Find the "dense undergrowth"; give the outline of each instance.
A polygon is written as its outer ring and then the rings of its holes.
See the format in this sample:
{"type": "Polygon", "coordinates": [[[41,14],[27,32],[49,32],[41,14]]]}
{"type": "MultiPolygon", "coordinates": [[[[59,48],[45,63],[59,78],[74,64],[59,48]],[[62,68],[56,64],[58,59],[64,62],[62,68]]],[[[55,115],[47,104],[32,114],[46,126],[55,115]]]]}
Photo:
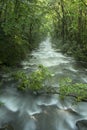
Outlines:
{"type": "Polygon", "coordinates": [[[32,73],[28,75],[23,72],[19,72],[15,74],[17,75],[14,75],[14,78],[19,81],[18,89],[24,91],[31,91],[33,93],[35,90],[37,92],[43,90],[45,91],[47,85],[47,81],[51,78],[51,75],[47,68],[41,65],[39,65],[38,69],[34,72],[32,72],[32,73]]]}
{"type": "Polygon", "coordinates": [[[40,65],[37,70],[28,75],[22,72],[20,72],[15,75],[14,74],[15,79],[19,82],[18,89],[19,90],[24,92],[28,92],[28,91],[32,93],[33,94],[38,94],[36,95],[43,94],[59,94],[61,99],[63,99],[67,96],[70,96],[76,99],[74,100],[78,102],[81,101],[87,101],[87,84],[81,83],[73,83],[71,79],[69,78],[62,79],[59,84],[60,84],[59,87],[53,88],[55,87],[50,86],[46,83],[50,83],[52,76],[51,72],[49,72],[47,68],[41,65],[40,65]]]}
{"type": "Polygon", "coordinates": [[[24,59],[27,51],[28,51],[27,46],[29,45],[25,44],[26,42],[27,41],[23,41],[20,37],[16,37],[13,35],[14,36],[10,35],[4,34],[6,33],[2,30],[4,29],[1,29],[0,38],[0,64],[8,66],[15,66],[19,65],[20,61],[24,59]]]}
{"type": "Polygon", "coordinates": [[[31,50],[37,47],[38,47],[38,45],[44,38],[47,34],[47,30],[45,25],[46,23],[44,19],[45,19],[45,8],[43,11],[44,2],[37,1],[33,1],[29,2],[25,0],[24,1],[16,0],[11,1],[7,0],[5,1],[1,0],[0,3],[0,66],[6,65],[7,66],[18,66],[22,60],[26,57],[27,53],[30,53],[31,50]]]}

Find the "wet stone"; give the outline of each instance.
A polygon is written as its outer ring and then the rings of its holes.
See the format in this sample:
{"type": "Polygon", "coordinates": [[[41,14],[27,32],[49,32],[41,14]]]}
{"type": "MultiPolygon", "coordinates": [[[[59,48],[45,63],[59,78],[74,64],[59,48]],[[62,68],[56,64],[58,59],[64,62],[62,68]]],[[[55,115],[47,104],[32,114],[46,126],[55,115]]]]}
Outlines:
{"type": "Polygon", "coordinates": [[[78,130],[87,130],[87,120],[80,120],[82,121],[78,121],[76,124],[76,125],[78,128],[78,130]]]}
{"type": "Polygon", "coordinates": [[[9,124],[5,124],[1,129],[0,127],[0,130],[14,130],[13,126],[9,124]]]}

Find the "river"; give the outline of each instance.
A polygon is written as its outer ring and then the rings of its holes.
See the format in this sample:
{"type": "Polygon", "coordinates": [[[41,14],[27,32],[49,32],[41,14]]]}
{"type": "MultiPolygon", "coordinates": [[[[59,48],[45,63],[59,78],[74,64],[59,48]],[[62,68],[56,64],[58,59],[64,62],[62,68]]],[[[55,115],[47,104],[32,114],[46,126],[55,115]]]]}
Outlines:
{"type": "MultiPolygon", "coordinates": [[[[87,103],[85,102],[81,102],[77,104],[73,104],[73,100],[71,97],[67,97],[65,100],[61,100],[57,94],[53,95],[39,95],[39,96],[22,93],[17,91],[16,87],[17,85],[11,78],[9,75],[9,72],[8,74],[4,74],[1,79],[4,80],[3,88],[0,95],[0,100],[3,104],[0,108],[0,128],[1,128],[6,124],[11,124],[14,129],[15,130],[87,130],[87,103]]],[[[27,73],[28,73],[32,70],[36,70],[38,65],[41,64],[47,67],[51,72],[53,76],[53,77],[49,84],[50,84],[55,87],[58,87],[60,79],[62,78],[69,77],[75,82],[80,82],[87,83],[87,70],[84,66],[80,66],[73,58],[62,54],[59,49],[55,49],[53,48],[49,38],[48,37],[45,41],[41,42],[39,48],[32,51],[32,52],[28,59],[22,62],[22,66],[24,67],[20,68],[27,73]]]]}

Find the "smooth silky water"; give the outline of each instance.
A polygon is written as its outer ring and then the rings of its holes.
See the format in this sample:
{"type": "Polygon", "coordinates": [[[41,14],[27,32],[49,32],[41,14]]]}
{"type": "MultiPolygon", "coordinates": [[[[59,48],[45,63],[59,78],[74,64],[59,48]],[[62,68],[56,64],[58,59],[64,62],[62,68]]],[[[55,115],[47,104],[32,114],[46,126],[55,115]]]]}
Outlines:
{"type": "MultiPolygon", "coordinates": [[[[18,92],[16,88],[17,84],[13,82],[9,76],[4,74],[3,78],[1,79],[7,79],[3,86],[5,88],[1,90],[0,96],[0,100],[3,104],[0,108],[0,128],[4,127],[5,124],[11,124],[14,129],[15,130],[87,130],[87,103],[85,102],[81,102],[77,104],[73,104],[73,98],[71,97],[67,97],[64,101],[59,98],[59,95],[55,94],[56,95],[31,95],[27,93],[24,93],[18,92]]],[[[78,66],[73,58],[63,55],[60,51],[53,48],[49,38],[47,38],[46,41],[42,42],[39,47],[38,49],[34,50],[31,54],[31,58],[30,58],[22,63],[23,67],[22,70],[28,73],[33,70],[36,70],[37,66],[41,64],[47,67],[51,72],[53,76],[52,80],[49,82],[49,86],[58,87],[59,87],[59,80],[66,77],[70,77],[74,82],[80,82],[87,83],[87,69],[83,67],[78,66]]]]}

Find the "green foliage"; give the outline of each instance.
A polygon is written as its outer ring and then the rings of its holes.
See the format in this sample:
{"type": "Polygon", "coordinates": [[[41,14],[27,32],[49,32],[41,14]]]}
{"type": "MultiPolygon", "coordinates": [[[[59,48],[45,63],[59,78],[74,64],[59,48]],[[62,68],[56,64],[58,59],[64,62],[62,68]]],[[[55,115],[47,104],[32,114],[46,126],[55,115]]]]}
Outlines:
{"type": "Polygon", "coordinates": [[[20,83],[19,84],[18,88],[19,90],[23,90],[26,91],[27,90],[36,91],[36,92],[43,89],[45,90],[44,86],[45,88],[46,86],[46,81],[49,80],[49,79],[51,76],[50,72],[47,70],[47,68],[41,65],[39,65],[38,69],[34,72],[32,72],[32,73],[28,75],[22,72],[18,72],[15,77],[16,77],[17,81],[18,79],[20,83]]]}
{"type": "MultiPolygon", "coordinates": [[[[78,0],[73,1],[71,0],[58,0],[60,1],[56,1],[51,5],[54,10],[53,19],[54,17],[53,24],[53,30],[51,34],[53,41],[55,40],[53,39],[62,39],[61,46],[63,52],[71,54],[71,52],[73,56],[80,61],[87,61],[87,43],[87,35],[86,37],[87,31],[87,12],[87,5],[86,7],[87,2],[86,1],[78,0]]],[[[60,46],[57,41],[57,45],[58,47],[60,46]]]]}
{"type": "Polygon", "coordinates": [[[29,91],[33,93],[35,92],[38,93],[42,91],[43,92],[51,94],[59,94],[61,99],[63,99],[67,96],[69,96],[74,97],[76,102],[78,102],[83,101],[81,100],[87,101],[87,84],[79,83],[73,83],[71,79],[69,78],[62,79],[60,82],[60,87],[56,88],[50,87],[52,86],[48,87],[47,85],[49,84],[46,84],[46,81],[49,81],[50,82],[52,76],[50,72],[49,72],[47,68],[41,65],[40,65],[36,71],[31,73],[31,74],[28,75],[23,72],[19,72],[14,76],[17,81],[19,81],[18,89],[24,92],[25,91],[29,91]]]}
{"type": "Polygon", "coordinates": [[[46,19],[49,19],[45,17],[47,8],[46,9],[47,2],[37,0],[31,1],[29,1],[29,2],[25,0],[23,1],[17,0],[19,1],[12,1],[6,0],[8,1],[0,1],[0,64],[3,64],[10,65],[10,66],[19,64],[21,60],[25,57],[25,53],[27,53],[27,50],[31,50],[30,51],[34,48],[36,48],[41,40],[43,40],[46,35],[47,35],[49,28],[46,23],[46,19]]]}
{"type": "Polygon", "coordinates": [[[0,107],[5,104],[1,102],[0,103],[0,107]]]}
{"type": "Polygon", "coordinates": [[[0,60],[4,66],[5,65],[9,66],[12,65],[10,66],[18,65],[19,64],[22,59],[23,61],[24,56],[25,58],[25,52],[28,50],[26,49],[27,47],[22,44],[18,44],[15,40],[15,39],[10,36],[10,38],[8,35],[4,37],[5,39],[2,38],[4,36],[2,34],[0,45],[0,60]]]}
{"type": "Polygon", "coordinates": [[[59,91],[60,92],[60,96],[63,100],[65,96],[71,96],[75,97],[76,101],[79,101],[77,102],[87,99],[87,84],[79,83],[75,83],[73,84],[71,79],[70,78],[66,78],[66,79],[61,80],[59,91]]]}

